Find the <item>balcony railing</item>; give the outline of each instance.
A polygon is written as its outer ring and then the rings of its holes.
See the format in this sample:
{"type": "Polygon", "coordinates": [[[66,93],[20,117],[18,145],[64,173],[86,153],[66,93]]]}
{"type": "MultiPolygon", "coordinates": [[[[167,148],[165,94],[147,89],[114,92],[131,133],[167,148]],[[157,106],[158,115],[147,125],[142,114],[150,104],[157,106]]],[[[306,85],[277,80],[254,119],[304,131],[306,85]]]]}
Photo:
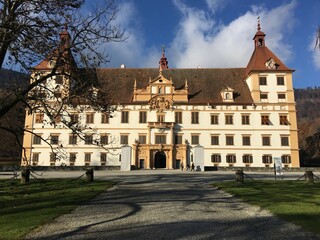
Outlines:
{"type": "Polygon", "coordinates": [[[174,122],[148,122],[148,127],[151,128],[163,129],[168,128],[172,128],[174,126],[174,122]]]}

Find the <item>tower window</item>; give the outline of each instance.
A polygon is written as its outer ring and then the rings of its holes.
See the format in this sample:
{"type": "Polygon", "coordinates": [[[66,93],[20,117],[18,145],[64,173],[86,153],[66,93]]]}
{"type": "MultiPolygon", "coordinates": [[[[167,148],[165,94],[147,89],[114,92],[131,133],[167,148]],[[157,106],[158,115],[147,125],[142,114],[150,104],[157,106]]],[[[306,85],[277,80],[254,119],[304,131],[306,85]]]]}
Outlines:
{"type": "Polygon", "coordinates": [[[259,84],[262,85],[267,85],[267,77],[259,77],[259,84]]]}
{"type": "Polygon", "coordinates": [[[285,85],[284,82],[284,77],[283,76],[279,77],[281,76],[277,76],[277,85],[285,85]]]}

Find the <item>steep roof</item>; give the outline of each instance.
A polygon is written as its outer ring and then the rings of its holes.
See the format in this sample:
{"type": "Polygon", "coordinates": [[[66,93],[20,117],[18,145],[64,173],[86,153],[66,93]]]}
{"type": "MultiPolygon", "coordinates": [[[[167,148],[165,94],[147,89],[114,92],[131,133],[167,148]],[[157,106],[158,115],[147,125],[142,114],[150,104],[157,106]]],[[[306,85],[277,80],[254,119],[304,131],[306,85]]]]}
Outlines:
{"type": "Polygon", "coordinates": [[[248,75],[253,71],[293,71],[293,70],[289,68],[266,46],[265,42],[265,38],[266,34],[265,33],[261,31],[260,23],[260,19],[258,23],[257,31],[253,39],[254,40],[255,48],[246,69],[246,75],[248,75]],[[268,62],[273,62],[273,67],[269,67],[267,63],[270,63],[268,62]]]}
{"type": "Polygon", "coordinates": [[[59,34],[60,38],[60,41],[58,47],[48,54],[48,56],[37,65],[33,69],[40,70],[46,70],[50,69],[54,66],[58,66],[60,70],[64,68],[69,69],[67,68],[72,68],[76,67],[76,65],[75,61],[71,52],[70,45],[71,37],[68,31],[67,25],[65,25],[65,27],[63,31],[59,34]],[[52,60],[53,64],[50,64],[52,60]]]}
{"type": "Polygon", "coordinates": [[[265,46],[259,46],[254,49],[254,50],[246,69],[246,75],[250,74],[250,72],[255,71],[293,71],[293,70],[287,67],[274,53],[265,46]],[[272,70],[267,68],[266,63],[266,62],[271,59],[275,60],[277,67],[277,68],[272,70]]]}
{"type": "MultiPolygon", "coordinates": [[[[189,101],[188,104],[227,104],[222,101],[220,91],[228,86],[234,89],[234,93],[235,101],[231,104],[252,104],[252,100],[250,91],[247,85],[243,80],[245,75],[245,68],[230,68],[226,69],[163,69],[162,75],[169,80],[171,78],[176,89],[181,89],[184,87],[186,79],[188,82],[188,86],[189,92],[188,97],[189,101]]],[[[149,83],[149,78],[154,79],[159,75],[159,69],[155,68],[133,69],[121,68],[119,69],[96,69],[97,78],[101,85],[110,90],[110,102],[115,104],[120,103],[127,104],[132,103],[134,84],[136,79],[137,88],[146,88],[149,83]]]]}

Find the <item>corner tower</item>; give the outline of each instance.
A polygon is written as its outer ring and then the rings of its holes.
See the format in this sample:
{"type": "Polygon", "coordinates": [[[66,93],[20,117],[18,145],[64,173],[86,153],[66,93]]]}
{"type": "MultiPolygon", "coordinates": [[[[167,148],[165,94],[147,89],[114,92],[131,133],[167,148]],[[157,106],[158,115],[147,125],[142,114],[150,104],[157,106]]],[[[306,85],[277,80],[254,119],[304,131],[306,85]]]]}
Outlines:
{"type": "Polygon", "coordinates": [[[297,128],[296,111],[292,81],[292,75],[294,71],[286,66],[267,46],[266,41],[266,34],[261,29],[259,17],[258,19],[257,31],[253,38],[254,44],[254,50],[247,66],[245,80],[250,90],[254,106],[257,111],[261,111],[261,122],[255,123],[258,125],[262,125],[261,127],[267,131],[269,126],[273,126],[275,131],[280,134],[280,139],[279,144],[286,147],[289,154],[287,154],[288,158],[282,161],[285,166],[299,167],[299,162],[297,128]]]}

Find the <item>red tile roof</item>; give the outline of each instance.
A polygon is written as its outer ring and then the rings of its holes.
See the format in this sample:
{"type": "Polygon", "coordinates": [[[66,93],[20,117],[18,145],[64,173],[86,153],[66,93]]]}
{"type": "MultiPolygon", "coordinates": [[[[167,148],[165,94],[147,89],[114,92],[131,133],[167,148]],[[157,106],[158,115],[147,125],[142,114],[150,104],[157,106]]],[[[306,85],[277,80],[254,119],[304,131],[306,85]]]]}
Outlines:
{"type": "Polygon", "coordinates": [[[293,70],[287,67],[274,53],[265,46],[257,46],[254,51],[247,66],[246,70],[246,74],[248,75],[253,71],[293,71],[293,70]],[[273,70],[267,68],[265,63],[271,58],[274,59],[277,65],[277,68],[273,70]]]}

